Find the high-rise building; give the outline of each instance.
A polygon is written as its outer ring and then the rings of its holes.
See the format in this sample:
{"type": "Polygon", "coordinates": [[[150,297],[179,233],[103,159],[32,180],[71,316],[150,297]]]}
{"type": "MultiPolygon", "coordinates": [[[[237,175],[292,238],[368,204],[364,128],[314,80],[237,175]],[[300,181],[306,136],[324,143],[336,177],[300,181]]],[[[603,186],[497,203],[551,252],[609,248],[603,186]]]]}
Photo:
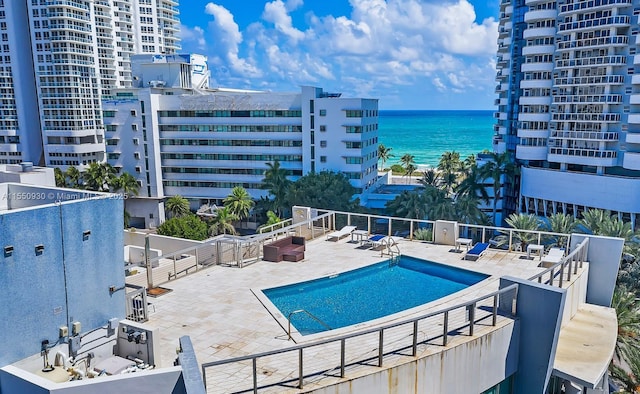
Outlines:
{"type": "Polygon", "coordinates": [[[104,129],[102,119],[101,98],[110,95],[114,88],[132,86],[130,57],[135,53],[172,53],[180,48],[179,41],[174,34],[178,31],[177,1],[169,0],[0,0],[0,164],[12,164],[26,161],[65,168],[72,165],[82,169],[91,162],[105,161],[104,129]]]}
{"type": "Polygon", "coordinates": [[[501,0],[497,68],[497,104],[494,151],[509,152],[521,167],[521,172],[514,185],[506,185],[504,208],[545,215],[561,212],[579,217],[582,211],[592,208],[609,209],[634,225],[640,213],[640,200],[636,197],[640,191],[640,57],[636,54],[640,1],[620,0],[580,1],[576,0],[501,0]]]}
{"type": "MultiPolygon", "coordinates": [[[[344,173],[359,194],[368,192],[377,181],[378,99],[348,98],[316,87],[304,86],[297,92],[279,92],[210,88],[206,58],[200,55],[139,55],[133,57],[133,87],[114,90],[115,95],[103,101],[108,162],[117,169],[135,175],[141,186],[136,204],[161,200],[166,196],[182,195],[190,200],[194,209],[205,203],[220,203],[235,186],[242,186],[256,199],[267,194],[261,185],[269,163],[279,162],[290,180],[294,180],[310,172],[331,171],[344,173]]],[[[133,201],[127,202],[134,225],[146,227],[156,225],[163,211],[156,206],[138,210],[132,207],[133,201]]]]}

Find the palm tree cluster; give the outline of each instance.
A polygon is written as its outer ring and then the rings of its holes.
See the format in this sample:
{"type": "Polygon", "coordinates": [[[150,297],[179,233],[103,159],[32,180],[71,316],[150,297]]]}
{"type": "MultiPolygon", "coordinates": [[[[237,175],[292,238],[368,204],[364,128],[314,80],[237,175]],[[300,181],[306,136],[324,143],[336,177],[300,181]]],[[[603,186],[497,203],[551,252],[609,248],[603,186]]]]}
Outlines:
{"type": "MultiPolygon", "coordinates": [[[[486,204],[493,199],[493,217],[495,217],[502,184],[511,180],[516,173],[516,167],[512,163],[507,154],[490,154],[490,160],[482,166],[477,165],[475,155],[471,155],[462,161],[458,152],[453,151],[443,153],[436,168],[432,168],[423,172],[419,182],[425,188],[420,190],[404,192],[393,201],[387,204],[387,212],[393,215],[410,218],[435,220],[439,219],[463,221],[467,223],[482,224],[488,224],[488,217],[479,207],[481,200],[486,204]],[[493,188],[494,199],[490,197],[487,188],[493,188]]],[[[406,174],[410,176],[415,170],[412,155],[404,155],[401,160],[406,174]]]]}
{"type": "Polygon", "coordinates": [[[128,173],[124,172],[118,176],[116,169],[107,163],[94,163],[89,164],[88,168],[83,172],[79,171],[75,166],[69,166],[64,172],[58,168],[54,168],[56,186],[61,187],[80,189],[103,192],[107,192],[122,193],[127,196],[132,195],[138,195],[139,189],[139,185],[135,177],[128,173]]]}

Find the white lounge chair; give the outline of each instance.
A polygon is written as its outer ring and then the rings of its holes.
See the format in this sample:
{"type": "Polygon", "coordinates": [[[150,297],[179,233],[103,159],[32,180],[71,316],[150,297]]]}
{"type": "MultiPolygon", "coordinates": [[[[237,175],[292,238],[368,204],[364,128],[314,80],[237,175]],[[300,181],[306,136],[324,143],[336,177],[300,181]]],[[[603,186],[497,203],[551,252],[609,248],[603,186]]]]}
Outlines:
{"type": "Polygon", "coordinates": [[[551,248],[547,254],[541,259],[541,265],[544,267],[549,267],[554,264],[556,264],[560,262],[564,256],[564,249],[558,248],[551,248]]]}
{"type": "Polygon", "coordinates": [[[329,240],[334,239],[337,241],[341,239],[341,238],[350,234],[358,227],[356,226],[344,226],[344,227],[337,231],[327,234],[327,236],[326,240],[329,240]]]}

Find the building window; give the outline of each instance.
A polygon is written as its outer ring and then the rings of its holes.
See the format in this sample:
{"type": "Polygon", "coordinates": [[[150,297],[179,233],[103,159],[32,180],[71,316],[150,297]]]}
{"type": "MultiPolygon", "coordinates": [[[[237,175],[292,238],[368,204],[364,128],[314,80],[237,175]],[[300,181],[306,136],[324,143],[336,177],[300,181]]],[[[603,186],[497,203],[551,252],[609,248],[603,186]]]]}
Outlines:
{"type": "Polygon", "coordinates": [[[136,110],[132,110],[130,111],[131,115],[132,116],[136,116],[137,112],[136,114],[136,110]]]}
{"type": "Polygon", "coordinates": [[[327,142],[326,140],[322,140],[321,142],[320,140],[320,147],[322,148],[326,148],[327,146],[327,142]]]}
{"type": "Polygon", "coordinates": [[[136,124],[132,124],[131,127],[132,130],[137,131],[138,129],[138,125],[136,124]]]}
{"type": "Polygon", "coordinates": [[[319,111],[319,115],[322,116],[326,116],[326,109],[322,109],[319,111]]]}
{"type": "Polygon", "coordinates": [[[322,163],[326,163],[327,161],[327,157],[325,156],[320,156],[320,162],[322,163]]]}
{"type": "Polygon", "coordinates": [[[320,132],[326,132],[326,125],[320,125],[320,132]]]}

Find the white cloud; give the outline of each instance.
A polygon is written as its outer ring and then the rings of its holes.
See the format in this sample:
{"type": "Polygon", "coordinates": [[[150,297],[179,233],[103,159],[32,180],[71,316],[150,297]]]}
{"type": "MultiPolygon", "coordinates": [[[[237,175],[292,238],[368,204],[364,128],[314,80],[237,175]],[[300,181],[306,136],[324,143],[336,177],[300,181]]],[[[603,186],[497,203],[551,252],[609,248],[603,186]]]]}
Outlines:
{"type": "Polygon", "coordinates": [[[316,15],[310,11],[305,14],[305,24],[295,23],[291,13],[303,7],[303,0],[271,0],[266,2],[260,19],[250,24],[241,31],[232,14],[225,8],[214,3],[207,4],[206,12],[213,17],[205,32],[198,28],[183,27],[183,40],[201,49],[203,36],[208,40],[208,52],[213,78],[222,83],[252,83],[279,90],[297,89],[300,84],[317,84],[326,88],[370,97],[392,91],[400,97],[400,87],[424,86],[426,100],[434,95],[425,91],[453,94],[475,91],[490,95],[494,85],[498,24],[492,17],[478,22],[474,7],[468,0],[445,0],[439,1],[409,0],[348,0],[352,11],[347,15],[316,15]]]}
{"type": "Polygon", "coordinates": [[[300,1],[290,1],[286,4],[281,0],[276,0],[265,4],[262,17],[265,21],[273,23],[275,26],[276,30],[288,37],[292,40],[294,44],[303,39],[306,34],[292,26],[292,17],[288,13],[303,3],[300,1]]]}
{"type": "Polygon", "coordinates": [[[441,39],[444,47],[450,52],[464,55],[495,54],[498,34],[498,23],[492,18],[485,19],[481,24],[475,23],[476,15],[473,5],[466,0],[461,0],[456,3],[447,5],[439,4],[440,5],[428,4],[424,6],[425,13],[428,17],[426,25],[433,35],[441,39]]]}
{"type": "Polygon", "coordinates": [[[261,75],[260,71],[255,66],[245,59],[239,58],[239,46],[242,42],[243,38],[238,26],[234,19],[233,15],[224,7],[213,3],[208,3],[205,8],[205,12],[215,18],[209,24],[209,32],[213,38],[213,44],[223,50],[222,56],[228,61],[230,67],[235,71],[244,74],[248,76],[257,77],[261,75]]]}
{"type": "Polygon", "coordinates": [[[201,27],[197,26],[191,28],[185,25],[181,24],[180,27],[180,36],[183,42],[187,43],[192,42],[195,44],[195,47],[202,51],[206,49],[206,41],[204,37],[204,31],[201,27]]]}

